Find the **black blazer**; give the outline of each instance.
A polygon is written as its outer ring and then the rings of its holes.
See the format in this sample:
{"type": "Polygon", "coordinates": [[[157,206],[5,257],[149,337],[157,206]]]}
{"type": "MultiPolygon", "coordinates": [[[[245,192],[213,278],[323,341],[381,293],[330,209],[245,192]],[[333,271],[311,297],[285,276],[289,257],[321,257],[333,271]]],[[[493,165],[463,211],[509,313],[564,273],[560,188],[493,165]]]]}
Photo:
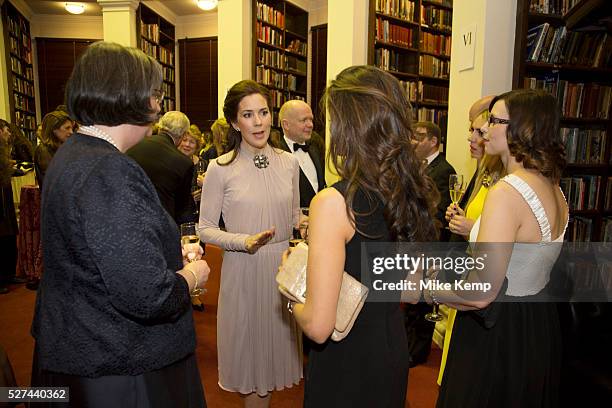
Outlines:
{"type": "Polygon", "coordinates": [[[162,132],[162,133],[143,139],[140,143],[128,150],[127,154],[131,157],[141,166],[152,182],[163,206],[177,224],[188,222],[197,222],[195,203],[191,194],[191,189],[194,169],[193,162],[178,150],[170,136],[162,132]]]}
{"type": "MultiPolygon", "coordinates": [[[[300,207],[309,207],[311,201],[318,191],[314,191],[308,179],[300,167],[299,189],[300,187],[300,207]]],[[[314,144],[307,142],[309,146],[309,155],[312,160],[316,170],[318,183],[319,191],[325,188],[324,168],[320,158],[322,155],[314,144]]],[[[288,152],[292,152],[285,141],[285,137],[281,135],[278,148],[280,148],[288,152]]]]}
{"type": "Polygon", "coordinates": [[[37,295],[32,333],[37,343],[40,368],[55,372],[90,377],[109,375],[136,375],[158,369],[180,360],[195,351],[195,336],[187,281],[175,272],[182,269],[180,235],[176,224],[162,206],[150,180],[138,165],[107,142],[90,136],[75,134],[62,145],[49,167],[43,186],[41,232],[44,238],[43,253],[45,270],[37,295]]]}
{"type": "MultiPolygon", "coordinates": [[[[443,155],[439,154],[427,167],[426,170],[427,174],[431,177],[436,185],[440,195],[440,201],[437,208],[436,219],[440,222],[442,227],[446,226],[445,213],[447,208],[451,203],[449,191],[449,176],[456,173],[455,169],[448,163],[443,155]]],[[[441,235],[440,240],[447,241],[448,239],[448,234],[445,229],[441,229],[441,235]]]]}

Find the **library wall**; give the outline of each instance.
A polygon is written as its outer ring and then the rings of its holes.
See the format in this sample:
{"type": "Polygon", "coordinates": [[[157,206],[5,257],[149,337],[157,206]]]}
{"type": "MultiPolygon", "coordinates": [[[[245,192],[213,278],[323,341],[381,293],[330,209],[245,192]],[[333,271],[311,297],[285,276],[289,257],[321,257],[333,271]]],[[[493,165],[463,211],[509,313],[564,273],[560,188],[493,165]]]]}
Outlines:
{"type": "Polygon", "coordinates": [[[179,39],[213,37],[217,36],[218,32],[217,13],[209,13],[211,14],[186,16],[179,16],[176,20],[176,38],[179,39]]]}
{"type": "Polygon", "coordinates": [[[57,38],[103,39],[104,33],[102,16],[89,16],[47,15],[40,14],[32,16],[31,22],[31,27],[32,37],[57,38]]]}
{"type": "Polygon", "coordinates": [[[447,159],[459,173],[470,176],[475,169],[476,163],[470,157],[467,141],[468,133],[468,112],[472,103],[484,95],[501,93],[512,89],[512,72],[514,53],[514,40],[516,17],[516,2],[504,0],[473,0],[469,2],[461,1],[453,2],[452,59],[450,79],[448,128],[447,137],[447,159]],[[460,72],[458,63],[464,40],[462,36],[464,29],[476,23],[475,44],[474,67],[460,72]]]}

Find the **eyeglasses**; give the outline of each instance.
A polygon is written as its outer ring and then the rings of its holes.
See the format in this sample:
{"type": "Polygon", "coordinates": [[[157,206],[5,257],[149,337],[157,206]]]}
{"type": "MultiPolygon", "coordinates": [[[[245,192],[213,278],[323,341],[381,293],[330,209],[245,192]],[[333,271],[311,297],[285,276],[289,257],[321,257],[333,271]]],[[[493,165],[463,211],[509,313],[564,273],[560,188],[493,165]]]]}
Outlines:
{"type": "Polygon", "coordinates": [[[164,99],[165,93],[163,90],[159,89],[154,89],[152,95],[155,99],[157,103],[161,105],[164,99]]]}
{"type": "Polygon", "coordinates": [[[510,120],[508,119],[498,118],[493,115],[490,115],[488,120],[488,124],[509,124],[510,122],[510,120]]]}

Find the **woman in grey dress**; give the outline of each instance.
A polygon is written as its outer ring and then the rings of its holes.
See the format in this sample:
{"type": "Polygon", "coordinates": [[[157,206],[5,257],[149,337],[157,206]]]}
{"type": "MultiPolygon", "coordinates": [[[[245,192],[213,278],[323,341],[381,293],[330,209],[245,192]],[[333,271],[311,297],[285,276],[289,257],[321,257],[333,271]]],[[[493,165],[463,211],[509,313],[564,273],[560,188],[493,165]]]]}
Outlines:
{"type": "Polygon", "coordinates": [[[229,90],[224,103],[224,115],[230,125],[228,139],[232,150],[210,163],[203,185],[200,215],[200,233],[202,241],[216,245],[225,250],[221,276],[221,284],[217,318],[219,384],[224,390],[241,393],[245,406],[269,406],[270,392],[298,384],[302,376],[301,336],[293,319],[284,307],[274,279],[283,253],[287,249],[293,227],[299,226],[299,164],[291,154],[272,147],[268,144],[271,124],[270,101],[268,91],[259,84],[248,80],[237,83],[229,90]],[[226,229],[222,231],[217,224],[222,214],[226,229]]]}

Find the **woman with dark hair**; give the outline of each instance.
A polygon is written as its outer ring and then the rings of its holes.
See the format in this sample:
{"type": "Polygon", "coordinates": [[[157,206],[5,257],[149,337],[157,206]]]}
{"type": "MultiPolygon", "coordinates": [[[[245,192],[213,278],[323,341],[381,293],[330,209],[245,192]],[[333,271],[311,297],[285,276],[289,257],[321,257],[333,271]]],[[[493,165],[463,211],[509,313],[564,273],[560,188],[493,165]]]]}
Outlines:
{"type": "Polygon", "coordinates": [[[435,240],[436,232],[433,222],[437,201],[437,191],[431,179],[425,176],[412,144],[411,108],[404,90],[394,77],[377,68],[369,66],[355,66],[343,70],[328,88],[324,97],[330,118],[330,159],[342,181],[319,192],[312,201],[309,214],[309,245],[306,300],[304,304],[288,304],[304,333],[318,344],[311,349],[307,365],[304,407],[404,407],[410,358],[399,298],[383,302],[366,302],[347,337],[337,343],[329,339],[334,329],[342,279],[344,270],[361,282],[361,266],[362,244],[372,242],[414,242],[435,240]]]}
{"type": "Polygon", "coordinates": [[[182,248],[193,253],[191,263],[181,254],[179,228],[162,206],[153,184],[139,165],[123,153],[150,133],[160,111],[162,75],[161,67],[156,61],[139,50],[108,42],[98,42],[89,46],[78,60],[66,86],[66,101],[70,115],[82,124],[78,133],[62,144],[48,170],[42,192],[42,230],[45,271],[39,287],[32,332],[36,341],[32,385],[70,387],[70,406],[126,406],[142,407],[161,406],[201,407],[206,406],[195,354],[196,341],[189,294],[196,296],[207,281],[209,267],[192,248],[182,248]]]}
{"type": "Polygon", "coordinates": [[[488,256],[482,272],[468,274],[467,282],[486,282],[492,285],[491,290],[477,297],[467,291],[434,290],[426,291],[426,300],[449,304],[458,309],[437,407],[557,407],[558,402],[561,345],[556,304],[539,302],[534,298],[547,286],[552,268],[559,254],[570,211],[558,184],[565,161],[559,133],[559,109],[554,96],[540,90],[515,90],[496,97],[491,101],[489,119],[481,129],[484,133],[486,155],[499,155],[508,174],[488,192],[481,215],[471,229],[470,241],[475,243],[472,250],[475,257],[488,256]]]}
{"type": "Polygon", "coordinates": [[[268,90],[254,81],[246,80],[237,83],[229,90],[224,103],[224,115],[230,126],[228,134],[229,152],[210,162],[203,185],[200,215],[200,233],[202,241],[216,245],[226,250],[223,261],[217,321],[219,384],[224,390],[241,393],[246,407],[269,405],[271,392],[298,384],[302,376],[301,337],[294,320],[282,306],[282,298],[276,289],[275,274],[280,263],[282,253],[288,248],[293,229],[299,227],[299,164],[293,156],[268,144],[272,120],[268,90]],[[218,223],[221,214],[225,222],[225,231],[220,230],[218,223]]]}
{"type": "Polygon", "coordinates": [[[42,186],[45,174],[50,163],[58,148],[72,135],[73,129],[73,122],[66,111],[53,111],[44,116],[42,123],[42,135],[41,133],[42,142],[36,148],[34,154],[34,161],[37,181],[40,186],[42,186]]]}
{"type": "Polygon", "coordinates": [[[0,290],[0,294],[4,294],[9,292],[8,285],[14,283],[17,259],[17,239],[18,227],[14,204],[14,201],[11,180],[15,172],[14,165],[10,155],[10,141],[11,135],[10,124],[4,120],[0,118],[0,249],[0,290]]]}

